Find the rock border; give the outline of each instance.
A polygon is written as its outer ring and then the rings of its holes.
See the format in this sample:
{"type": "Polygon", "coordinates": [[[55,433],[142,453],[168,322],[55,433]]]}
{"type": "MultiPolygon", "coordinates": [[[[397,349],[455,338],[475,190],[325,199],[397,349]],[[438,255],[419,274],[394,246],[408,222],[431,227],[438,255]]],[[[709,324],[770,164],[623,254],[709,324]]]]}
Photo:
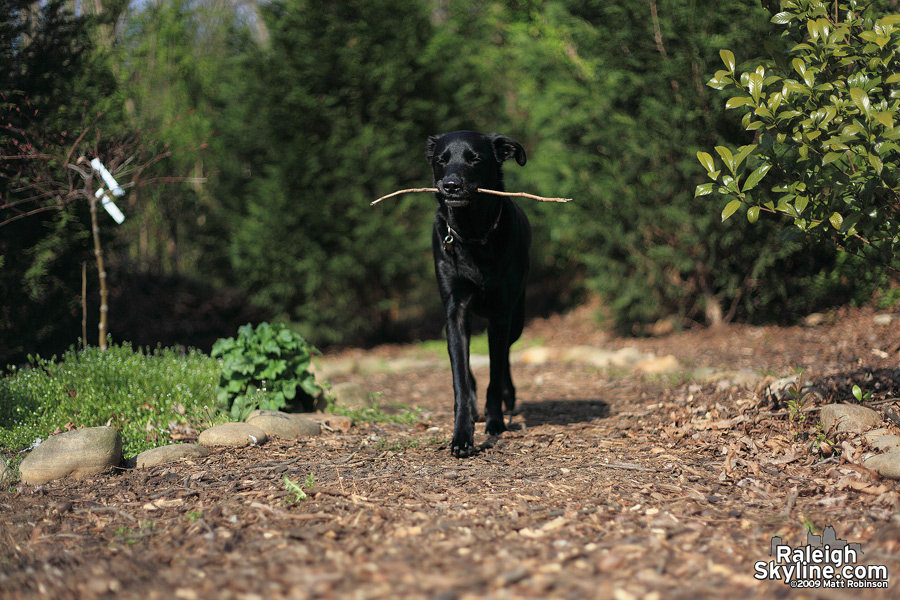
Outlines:
{"type": "MultiPolygon", "coordinates": [[[[251,416],[253,423],[232,422],[215,425],[201,432],[197,444],[175,443],[147,450],[124,462],[124,468],[139,469],[189,459],[208,456],[211,449],[230,447],[237,448],[265,444],[271,436],[287,439],[300,439],[322,434],[322,423],[334,422],[336,429],[345,431],[353,424],[351,419],[334,415],[320,415],[316,413],[286,413],[279,411],[255,411],[251,416]]],[[[19,467],[20,482],[29,485],[38,485],[69,477],[84,477],[101,472],[110,467],[123,466],[121,434],[115,427],[87,427],[54,435],[41,442],[26,455],[19,467]]],[[[0,457],[0,483],[12,476],[4,460],[0,457]]]]}

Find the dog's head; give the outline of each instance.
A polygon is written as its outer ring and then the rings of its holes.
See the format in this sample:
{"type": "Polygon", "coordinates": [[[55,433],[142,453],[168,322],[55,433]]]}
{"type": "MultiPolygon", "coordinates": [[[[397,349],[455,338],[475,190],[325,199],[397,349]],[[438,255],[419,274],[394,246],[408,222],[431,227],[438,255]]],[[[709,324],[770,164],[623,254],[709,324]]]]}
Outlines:
{"type": "Polygon", "coordinates": [[[439,201],[451,207],[460,207],[468,205],[479,194],[475,191],[479,188],[503,191],[502,163],[513,156],[518,164],[524,166],[526,162],[526,155],[523,146],[506,136],[494,133],[487,135],[469,131],[458,131],[428,138],[426,149],[426,157],[432,165],[435,186],[437,187],[439,201]]]}

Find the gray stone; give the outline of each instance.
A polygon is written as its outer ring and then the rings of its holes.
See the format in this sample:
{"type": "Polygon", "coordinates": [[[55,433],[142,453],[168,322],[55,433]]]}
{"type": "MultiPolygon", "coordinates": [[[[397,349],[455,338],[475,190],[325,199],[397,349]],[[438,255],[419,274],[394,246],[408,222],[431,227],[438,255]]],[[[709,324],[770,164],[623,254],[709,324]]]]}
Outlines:
{"type": "Polygon", "coordinates": [[[2,484],[7,478],[11,477],[11,474],[4,459],[0,456],[0,484],[2,484]]]}
{"type": "Polygon", "coordinates": [[[336,404],[342,407],[353,409],[366,408],[372,406],[372,400],[368,391],[360,384],[351,382],[337,383],[331,388],[330,393],[336,404]]]}
{"type": "Polygon", "coordinates": [[[144,468],[177,461],[183,459],[197,458],[204,457],[209,455],[209,450],[202,446],[195,444],[172,444],[151,449],[138,454],[134,461],[137,468],[144,468]]]}
{"type": "Polygon", "coordinates": [[[873,320],[876,325],[887,325],[891,324],[895,316],[891,314],[879,314],[874,316],[873,320]]]}
{"type": "Polygon", "coordinates": [[[615,353],[609,350],[605,350],[588,346],[581,345],[574,346],[563,351],[560,358],[564,362],[569,362],[587,364],[600,368],[606,368],[611,364],[615,353]]]}
{"type": "Polygon", "coordinates": [[[683,368],[680,362],[674,355],[667,355],[666,356],[650,358],[641,361],[634,365],[635,370],[648,375],[657,375],[677,372],[683,368]]]}
{"type": "Polygon", "coordinates": [[[21,481],[27,484],[38,485],[67,476],[81,477],[98,473],[111,466],[120,465],[122,458],[122,443],[118,431],[112,427],[94,427],[70,431],[49,437],[25,457],[20,466],[21,481]]]}
{"type": "Polygon", "coordinates": [[[295,439],[315,436],[321,434],[321,428],[320,424],[309,418],[300,414],[287,413],[271,410],[256,410],[247,417],[247,423],[257,427],[262,430],[269,436],[275,436],[288,439],[295,439]]]}
{"type": "Polygon", "coordinates": [[[338,361],[328,361],[321,359],[314,360],[308,368],[314,375],[317,381],[324,381],[343,376],[353,374],[359,370],[359,366],[356,359],[352,358],[338,361]]]}
{"type": "Polygon", "coordinates": [[[387,370],[390,372],[400,372],[412,370],[425,369],[433,368],[441,363],[436,359],[427,358],[401,357],[393,359],[387,362],[387,370]]]}
{"type": "Polygon", "coordinates": [[[710,366],[702,366],[694,369],[691,373],[690,378],[695,381],[706,383],[711,382],[715,382],[727,379],[731,376],[731,372],[722,371],[710,366]]]}
{"type": "Polygon", "coordinates": [[[238,447],[244,447],[250,445],[261,445],[268,440],[265,432],[258,427],[247,423],[233,422],[214,426],[201,432],[198,437],[198,443],[206,448],[219,446],[238,447]]]}
{"type": "MultiPolygon", "coordinates": [[[[792,399],[791,389],[795,387],[799,379],[800,375],[794,375],[774,381],[767,386],[764,392],[766,397],[778,403],[786,402],[792,399]]],[[[823,393],[821,388],[803,384],[799,392],[801,401],[806,396],[810,394],[816,395],[822,397],[823,393]]]]}
{"type": "Polygon", "coordinates": [[[870,442],[870,446],[875,449],[890,451],[895,448],[900,449],[900,436],[889,434],[874,437],[870,442]]]}
{"type": "Polygon", "coordinates": [[[353,419],[347,416],[335,415],[326,413],[321,415],[321,420],[327,428],[333,431],[345,432],[350,430],[353,424],[353,419]]]}
{"type": "Polygon", "coordinates": [[[900,449],[877,455],[876,455],[865,460],[863,464],[864,466],[877,472],[884,477],[895,479],[900,479],[900,449]]]}
{"type": "Polygon", "coordinates": [[[877,428],[871,430],[864,433],[862,437],[871,445],[874,440],[882,436],[890,434],[891,430],[887,428],[877,428]]]}
{"type": "Polygon", "coordinates": [[[471,369],[477,369],[488,368],[490,363],[490,359],[489,355],[475,354],[471,354],[469,363],[471,369]]]}
{"type": "Polygon", "coordinates": [[[515,353],[511,357],[512,362],[536,365],[542,365],[557,359],[559,353],[557,349],[541,346],[534,346],[515,353]]]}
{"type": "Polygon", "coordinates": [[[611,365],[615,367],[624,368],[631,368],[643,361],[649,360],[653,358],[651,355],[645,354],[633,347],[625,347],[615,352],[611,358],[611,365]]]}
{"type": "Polygon", "coordinates": [[[803,324],[808,327],[816,327],[822,324],[826,321],[826,315],[819,313],[812,313],[803,318],[803,324]]]}
{"type": "Polygon", "coordinates": [[[737,373],[733,377],[734,384],[750,389],[756,389],[763,380],[763,376],[751,369],[743,369],[737,373]]]}
{"type": "Polygon", "coordinates": [[[862,406],[850,404],[831,404],[821,407],[820,416],[825,432],[853,432],[857,433],[865,431],[874,427],[881,423],[882,419],[880,414],[873,410],[862,406]]]}
{"type": "Polygon", "coordinates": [[[794,376],[785,377],[777,380],[768,385],[765,391],[766,396],[779,401],[784,401],[789,399],[792,397],[789,391],[789,389],[796,385],[799,375],[792,375],[794,376]]]}

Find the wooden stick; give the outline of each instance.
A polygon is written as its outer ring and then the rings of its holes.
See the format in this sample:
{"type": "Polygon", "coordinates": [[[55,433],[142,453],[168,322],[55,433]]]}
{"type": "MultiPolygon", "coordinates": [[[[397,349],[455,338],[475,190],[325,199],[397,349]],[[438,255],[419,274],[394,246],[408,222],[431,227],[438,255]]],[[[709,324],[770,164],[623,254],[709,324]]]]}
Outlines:
{"type": "Polygon", "coordinates": [[[544,197],[522,192],[504,192],[492,190],[477,188],[478,192],[502,196],[521,197],[538,200],[544,202],[568,202],[572,200],[569,198],[556,198],[544,197]]]}
{"type": "Polygon", "coordinates": [[[438,192],[437,188],[411,188],[397,191],[381,197],[371,202],[370,205],[374,205],[384,200],[395,196],[400,195],[407,193],[435,192],[438,192]]]}
{"type": "MultiPolygon", "coordinates": [[[[480,188],[477,188],[477,192],[502,196],[513,197],[521,197],[533,199],[545,202],[568,202],[572,199],[566,198],[552,198],[544,197],[522,192],[505,192],[480,188]]],[[[402,194],[409,193],[438,192],[438,188],[412,188],[397,191],[379,198],[369,204],[374,205],[386,199],[402,194]]]]}

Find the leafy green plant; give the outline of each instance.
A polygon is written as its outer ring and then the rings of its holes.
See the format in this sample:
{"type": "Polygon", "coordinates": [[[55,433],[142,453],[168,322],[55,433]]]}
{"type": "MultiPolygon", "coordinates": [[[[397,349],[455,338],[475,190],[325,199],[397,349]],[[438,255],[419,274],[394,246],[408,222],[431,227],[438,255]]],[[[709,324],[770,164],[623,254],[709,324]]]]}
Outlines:
{"type": "Polygon", "coordinates": [[[797,378],[787,389],[790,396],[788,403],[789,418],[792,423],[800,424],[806,420],[807,415],[802,412],[807,399],[810,393],[803,393],[803,376],[802,372],[798,374],[797,378]]]}
{"type": "Polygon", "coordinates": [[[870,399],[873,393],[872,391],[867,392],[864,394],[861,389],[858,385],[853,385],[851,391],[853,396],[857,402],[861,402],[866,401],[870,399]]]}
{"type": "Polygon", "coordinates": [[[237,338],[220,338],[213,346],[211,356],[222,359],[222,369],[216,393],[220,408],[239,420],[245,418],[254,408],[314,411],[315,400],[323,391],[309,370],[311,355],[319,352],[306,342],[302,336],[281,324],[269,324],[264,322],[254,328],[249,323],[239,329],[237,338]]]}
{"type": "Polygon", "coordinates": [[[297,481],[292,481],[286,474],[283,479],[286,490],[292,494],[293,494],[293,502],[299,502],[307,499],[308,497],[304,489],[312,489],[315,484],[314,474],[310,473],[307,477],[302,485],[297,481]]]}
{"type": "Polygon", "coordinates": [[[156,533],[157,527],[156,523],[152,521],[140,521],[137,528],[126,526],[119,526],[114,531],[115,541],[123,542],[127,545],[133,545],[141,539],[150,537],[156,533]]]}
{"type": "Polygon", "coordinates": [[[716,145],[717,162],[709,152],[696,153],[712,182],[697,186],[696,197],[715,193],[728,199],[720,216],[724,221],[742,209],[752,224],[764,213],[787,217],[800,232],[818,241],[833,243],[849,252],[890,266],[900,245],[900,221],[898,217],[898,177],[900,173],[900,130],[897,120],[900,115],[900,15],[879,16],[872,0],[780,0],[780,10],[770,20],[783,28],[780,44],[768,44],[772,60],[740,73],[735,55],[729,50],[719,52],[726,69],[719,70],[709,82],[710,87],[736,92],[726,103],[727,108],[743,111],[742,126],[757,137],[753,143],[733,149],[716,145]]]}
{"type": "Polygon", "coordinates": [[[829,440],[823,430],[822,423],[817,423],[815,436],[810,443],[809,450],[810,452],[814,452],[826,456],[831,455],[836,444],[835,440],[829,440]]]}
{"type": "Polygon", "coordinates": [[[803,514],[801,524],[807,532],[812,533],[816,533],[821,531],[819,529],[812,520],[810,516],[803,514]]]}
{"type": "Polygon", "coordinates": [[[119,429],[123,440],[123,453],[128,457],[150,448],[172,442],[171,431],[173,425],[198,425],[193,419],[213,404],[218,363],[197,350],[158,349],[151,352],[125,345],[111,345],[105,353],[94,347],[79,351],[71,349],[60,358],[31,357],[28,367],[9,369],[0,380],[0,447],[13,451],[26,449],[38,438],[44,439],[55,431],[111,424],[119,429]]]}

